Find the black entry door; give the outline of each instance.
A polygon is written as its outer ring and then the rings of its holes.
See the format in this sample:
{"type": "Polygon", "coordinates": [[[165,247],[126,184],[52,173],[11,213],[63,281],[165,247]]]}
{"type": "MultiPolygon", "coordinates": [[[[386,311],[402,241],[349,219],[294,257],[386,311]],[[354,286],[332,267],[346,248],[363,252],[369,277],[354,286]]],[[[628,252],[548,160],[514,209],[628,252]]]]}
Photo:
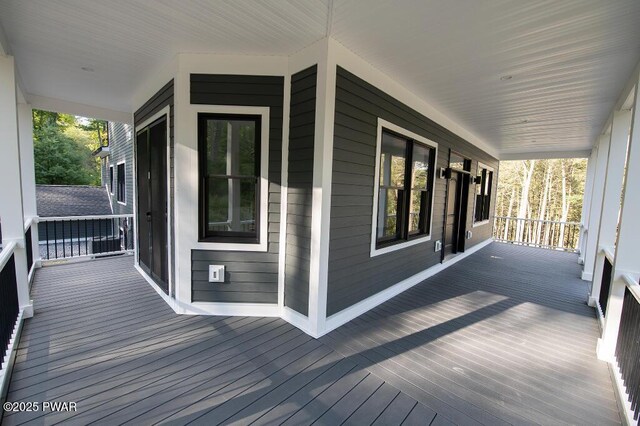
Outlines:
{"type": "Polygon", "coordinates": [[[167,235],[168,219],[167,196],[167,174],[166,154],[167,150],[166,117],[155,122],[137,133],[137,172],[138,194],[139,242],[139,262],[141,266],[158,284],[168,294],[168,264],[167,235]]]}
{"type": "Polygon", "coordinates": [[[460,212],[461,196],[460,192],[462,177],[460,173],[454,172],[448,181],[447,194],[445,226],[445,236],[444,255],[455,253],[458,251],[458,231],[460,219],[460,212]]]}
{"type": "Polygon", "coordinates": [[[442,257],[464,251],[466,227],[469,181],[469,173],[471,161],[462,157],[458,154],[451,152],[449,166],[451,170],[451,176],[448,180],[447,187],[447,195],[445,221],[445,226],[444,245],[442,257]]]}

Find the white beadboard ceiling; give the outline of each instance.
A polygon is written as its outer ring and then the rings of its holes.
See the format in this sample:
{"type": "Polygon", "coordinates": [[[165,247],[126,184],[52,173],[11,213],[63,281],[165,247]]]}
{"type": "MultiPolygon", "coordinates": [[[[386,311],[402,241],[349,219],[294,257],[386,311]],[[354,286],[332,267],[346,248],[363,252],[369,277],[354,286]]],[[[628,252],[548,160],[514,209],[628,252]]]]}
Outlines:
{"type": "Polygon", "coordinates": [[[534,152],[590,150],[640,58],[640,0],[326,0],[226,0],[0,0],[0,19],[11,53],[15,56],[23,88],[28,94],[75,102],[120,111],[131,111],[131,95],[153,71],[179,52],[289,55],[328,35],[392,77],[505,156],[534,152]],[[82,71],[82,67],[92,68],[94,72],[82,71]]]}

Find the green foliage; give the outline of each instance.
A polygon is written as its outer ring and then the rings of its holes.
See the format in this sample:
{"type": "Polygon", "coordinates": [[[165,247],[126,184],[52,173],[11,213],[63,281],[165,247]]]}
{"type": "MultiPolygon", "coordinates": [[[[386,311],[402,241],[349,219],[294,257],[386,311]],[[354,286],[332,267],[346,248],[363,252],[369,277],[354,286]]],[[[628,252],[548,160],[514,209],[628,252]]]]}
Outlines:
{"type": "Polygon", "coordinates": [[[92,153],[99,145],[99,141],[90,130],[85,130],[74,115],[34,110],[33,115],[34,157],[35,164],[36,184],[82,185],[100,185],[100,165],[99,160],[93,157],[92,153]]]}

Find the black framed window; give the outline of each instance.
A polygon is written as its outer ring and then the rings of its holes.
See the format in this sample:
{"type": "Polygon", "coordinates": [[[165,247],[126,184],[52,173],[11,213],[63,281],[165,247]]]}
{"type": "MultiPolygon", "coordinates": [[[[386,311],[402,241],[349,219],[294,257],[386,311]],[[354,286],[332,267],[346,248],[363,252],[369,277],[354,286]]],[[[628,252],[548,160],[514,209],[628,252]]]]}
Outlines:
{"type": "Polygon", "coordinates": [[[433,178],[433,170],[435,158],[435,149],[405,136],[383,129],[382,133],[378,201],[378,213],[376,241],[377,248],[394,244],[430,233],[430,220],[432,204],[433,178]]]}
{"type": "Polygon", "coordinates": [[[260,158],[260,145],[261,116],[248,115],[208,114],[202,113],[198,115],[199,191],[199,240],[215,242],[259,243],[260,158]]]}
{"type": "Polygon", "coordinates": [[[114,170],[113,166],[109,166],[109,190],[112,195],[114,194],[114,170]]]}
{"type": "Polygon", "coordinates": [[[476,185],[476,189],[475,222],[479,222],[487,220],[490,218],[490,205],[492,189],[493,171],[484,167],[478,166],[478,176],[476,185]]]}
{"type": "Polygon", "coordinates": [[[117,164],[117,201],[122,202],[120,203],[125,203],[126,198],[125,194],[126,186],[125,163],[117,164]]]}

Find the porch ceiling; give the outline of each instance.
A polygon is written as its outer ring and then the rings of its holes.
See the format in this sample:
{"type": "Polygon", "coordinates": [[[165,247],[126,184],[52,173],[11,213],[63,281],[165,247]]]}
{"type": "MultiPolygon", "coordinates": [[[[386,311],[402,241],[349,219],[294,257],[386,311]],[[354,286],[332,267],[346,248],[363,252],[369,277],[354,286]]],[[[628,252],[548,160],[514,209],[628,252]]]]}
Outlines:
{"type": "Polygon", "coordinates": [[[179,52],[289,55],[326,36],[330,36],[400,82],[505,156],[533,152],[590,150],[640,58],[640,2],[633,0],[604,1],[598,0],[536,1],[500,0],[484,1],[468,0],[442,1],[328,0],[211,2],[154,0],[60,0],[0,1],[0,20],[9,50],[16,58],[23,89],[28,95],[65,100],[117,111],[131,112],[131,96],[149,75],[179,52]]]}

